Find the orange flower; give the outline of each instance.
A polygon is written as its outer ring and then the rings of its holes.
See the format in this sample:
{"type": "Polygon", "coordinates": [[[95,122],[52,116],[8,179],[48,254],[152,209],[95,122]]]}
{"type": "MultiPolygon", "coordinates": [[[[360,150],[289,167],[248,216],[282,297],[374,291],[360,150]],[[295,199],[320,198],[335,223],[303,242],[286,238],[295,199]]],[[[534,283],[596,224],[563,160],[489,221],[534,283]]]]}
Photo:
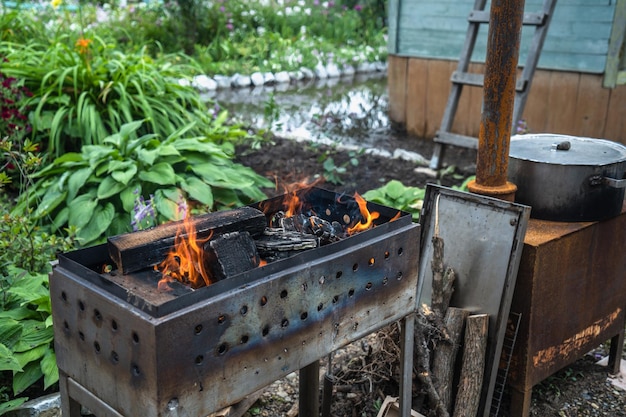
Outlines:
{"type": "Polygon", "coordinates": [[[81,37],[76,41],[75,45],[81,55],[87,53],[90,44],[91,44],[92,40],[88,38],[85,38],[81,37]]]}

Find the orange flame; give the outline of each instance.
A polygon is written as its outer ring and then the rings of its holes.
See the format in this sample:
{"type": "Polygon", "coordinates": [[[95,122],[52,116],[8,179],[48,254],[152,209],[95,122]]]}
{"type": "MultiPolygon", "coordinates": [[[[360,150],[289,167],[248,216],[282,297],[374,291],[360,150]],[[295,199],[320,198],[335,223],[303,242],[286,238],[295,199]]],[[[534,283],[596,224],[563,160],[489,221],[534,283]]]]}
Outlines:
{"type": "Polygon", "coordinates": [[[198,239],[196,229],[188,216],[183,221],[182,227],[179,227],[176,234],[174,248],[169,252],[164,261],[154,267],[163,274],[163,278],[158,282],[158,289],[164,291],[170,290],[167,283],[176,280],[188,285],[195,289],[212,284],[212,278],[206,268],[205,263],[205,254],[203,246],[211,237],[212,233],[207,237],[203,239],[198,239]]]}
{"type": "Polygon", "coordinates": [[[348,235],[352,235],[361,231],[367,230],[374,226],[373,221],[380,217],[380,213],[375,211],[370,213],[367,207],[367,203],[358,193],[354,193],[354,197],[359,207],[361,215],[364,220],[355,224],[347,229],[348,235]]]}

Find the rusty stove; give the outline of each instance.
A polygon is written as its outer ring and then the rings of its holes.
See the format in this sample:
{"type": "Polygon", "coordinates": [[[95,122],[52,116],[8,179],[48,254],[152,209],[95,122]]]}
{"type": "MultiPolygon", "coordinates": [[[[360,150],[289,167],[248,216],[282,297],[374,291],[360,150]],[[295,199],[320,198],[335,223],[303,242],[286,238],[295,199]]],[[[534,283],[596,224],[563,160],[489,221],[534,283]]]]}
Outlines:
{"type": "MultiPolygon", "coordinates": [[[[64,407],[70,416],[78,416],[81,403],[99,416],[202,416],[219,410],[295,370],[299,370],[335,350],[415,311],[419,256],[419,224],[412,223],[410,214],[367,202],[369,210],[381,213],[375,227],[332,243],[312,249],[233,276],[197,290],[177,290],[164,293],[156,289],[159,273],[150,268],[128,273],[115,269],[102,273],[102,266],[114,264],[105,244],[60,255],[50,279],[50,287],[55,330],[55,345],[64,407]]],[[[301,193],[317,215],[329,221],[352,221],[357,215],[354,199],[314,187],[301,193]]],[[[262,203],[279,209],[283,197],[278,197],[262,203]]]]}

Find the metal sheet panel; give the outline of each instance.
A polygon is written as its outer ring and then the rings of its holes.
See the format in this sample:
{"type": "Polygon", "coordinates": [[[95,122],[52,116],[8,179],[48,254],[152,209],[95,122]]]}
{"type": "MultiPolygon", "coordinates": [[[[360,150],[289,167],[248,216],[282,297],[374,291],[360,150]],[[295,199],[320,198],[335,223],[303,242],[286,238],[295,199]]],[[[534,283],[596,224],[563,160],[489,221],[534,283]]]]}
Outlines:
{"type": "Polygon", "coordinates": [[[492,397],[505,330],[523,246],[523,242],[530,214],[530,207],[429,184],[427,188],[421,216],[422,230],[418,296],[420,304],[430,304],[432,279],[431,262],[433,254],[432,238],[436,232],[444,241],[444,266],[453,268],[456,274],[455,288],[450,305],[466,309],[476,314],[489,314],[490,318],[485,371],[480,411],[487,414],[492,397]]]}

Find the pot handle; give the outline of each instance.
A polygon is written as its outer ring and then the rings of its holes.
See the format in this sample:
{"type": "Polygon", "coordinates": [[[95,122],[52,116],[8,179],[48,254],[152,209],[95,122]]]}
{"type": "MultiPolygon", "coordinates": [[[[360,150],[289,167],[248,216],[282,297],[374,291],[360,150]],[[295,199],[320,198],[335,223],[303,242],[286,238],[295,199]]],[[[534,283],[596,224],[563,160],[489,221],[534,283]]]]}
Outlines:
{"type": "Polygon", "coordinates": [[[626,188],[626,179],[616,179],[599,175],[594,175],[589,178],[589,184],[592,186],[604,185],[608,186],[612,188],[626,188]]]}

